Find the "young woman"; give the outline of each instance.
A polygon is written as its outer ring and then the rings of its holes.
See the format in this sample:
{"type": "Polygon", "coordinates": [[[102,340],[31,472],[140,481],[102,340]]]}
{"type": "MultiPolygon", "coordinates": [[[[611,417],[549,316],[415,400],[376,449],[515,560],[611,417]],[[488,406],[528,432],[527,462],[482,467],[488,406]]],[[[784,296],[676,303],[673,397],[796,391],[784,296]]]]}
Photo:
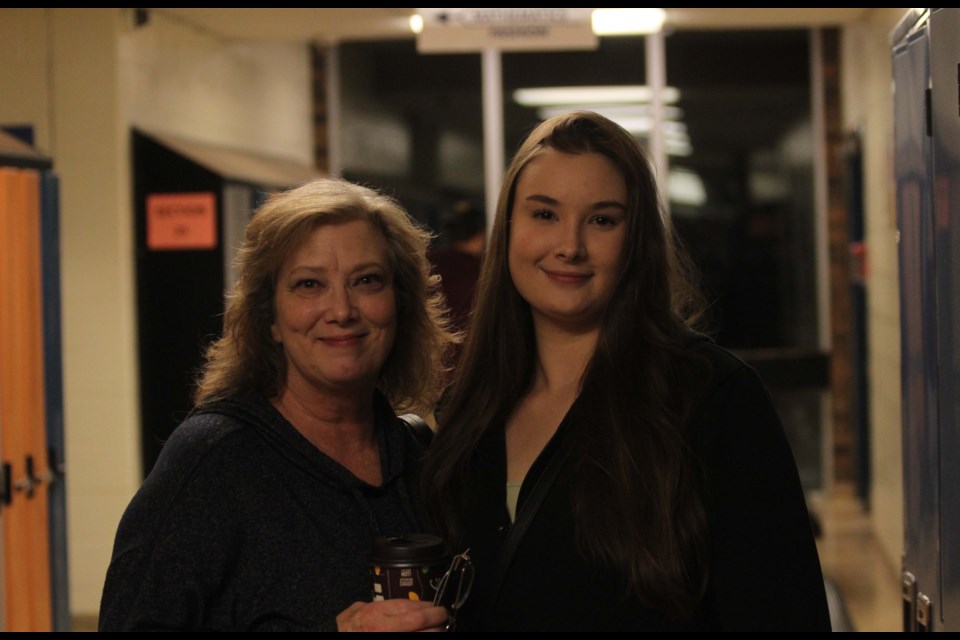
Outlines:
{"type": "Polygon", "coordinates": [[[766,387],[750,367],[693,329],[699,299],[660,203],[651,165],[635,139],[615,123],[588,111],[549,118],[530,133],[507,170],[461,366],[439,414],[439,433],[428,455],[424,492],[435,523],[456,548],[470,548],[476,581],[458,622],[463,630],[830,630],[823,577],[794,458],[766,387]]]}

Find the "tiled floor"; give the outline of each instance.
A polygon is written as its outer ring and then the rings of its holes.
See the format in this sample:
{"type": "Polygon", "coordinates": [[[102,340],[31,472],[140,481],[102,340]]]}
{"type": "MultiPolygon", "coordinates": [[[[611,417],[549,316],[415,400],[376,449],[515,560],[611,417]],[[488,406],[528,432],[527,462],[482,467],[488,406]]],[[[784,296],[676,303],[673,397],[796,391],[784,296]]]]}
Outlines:
{"type": "Polygon", "coordinates": [[[821,562],[828,589],[828,596],[832,591],[831,606],[835,631],[876,632],[902,632],[902,609],[898,570],[890,565],[888,558],[881,550],[872,533],[868,519],[851,489],[841,487],[831,491],[829,496],[810,499],[811,509],[817,514],[823,532],[818,541],[821,562]]]}

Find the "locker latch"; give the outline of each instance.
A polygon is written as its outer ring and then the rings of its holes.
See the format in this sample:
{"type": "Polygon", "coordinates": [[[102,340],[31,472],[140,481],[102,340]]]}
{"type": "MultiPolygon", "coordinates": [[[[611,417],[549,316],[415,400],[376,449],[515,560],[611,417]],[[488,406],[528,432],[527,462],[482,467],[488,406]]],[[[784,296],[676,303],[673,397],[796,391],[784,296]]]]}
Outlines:
{"type": "Polygon", "coordinates": [[[927,632],[932,631],[932,604],[929,597],[921,592],[917,597],[917,632],[927,632]]]}
{"type": "Polygon", "coordinates": [[[0,475],[0,505],[9,506],[12,502],[13,487],[12,486],[12,467],[10,463],[2,463],[2,475],[0,475]]]}
{"type": "Polygon", "coordinates": [[[915,575],[908,571],[903,571],[901,583],[902,590],[903,618],[903,632],[912,632],[916,630],[917,612],[916,606],[917,602],[916,598],[917,592],[915,575]]]}

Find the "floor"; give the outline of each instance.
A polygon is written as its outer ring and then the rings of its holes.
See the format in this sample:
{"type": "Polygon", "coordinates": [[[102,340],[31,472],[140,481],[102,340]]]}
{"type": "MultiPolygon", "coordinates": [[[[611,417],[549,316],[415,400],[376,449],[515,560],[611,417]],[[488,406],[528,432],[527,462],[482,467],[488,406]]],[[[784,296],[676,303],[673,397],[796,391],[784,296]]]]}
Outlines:
{"type": "Polygon", "coordinates": [[[817,543],[830,601],[834,632],[902,632],[902,607],[898,569],[891,566],[887,557],[881,550],[872,533],[868,519],[852,489],[841,487],[832,490],[829,497],[810,498],[810,508],[817,515],[822,531],[817,543]]]}

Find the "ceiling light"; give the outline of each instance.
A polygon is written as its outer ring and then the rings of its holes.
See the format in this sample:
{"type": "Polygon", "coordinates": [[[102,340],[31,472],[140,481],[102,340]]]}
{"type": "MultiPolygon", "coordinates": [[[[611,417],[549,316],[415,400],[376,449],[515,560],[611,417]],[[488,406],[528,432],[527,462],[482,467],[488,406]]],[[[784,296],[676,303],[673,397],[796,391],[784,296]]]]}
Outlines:
{"type": "MultiPolygon", "coordinates": [[[[651,104],[636,103],[632,104],[583,104],[556,106],[548,106],[537,108],[537,114],[542,120],[574,110],[585,110],[594,112],[613,120],[632,117],[652,118],[653,110],[651,104]]],[[[681,108],[674,106],[663,106],[663,119],[669,121],[681,121],[684,115],[681,108]]]]}
{"type": "Polygon", "coordinates": [[[665,141],[666,155],[678,157],[690,157],[693,153],[693,149],[691,144],[689,141],[673,140],[668,137],[665,141]]]}
{"type": "Polygon", "coordinates": [[[664,9],[658,8],[634,8],[632,9],[595,9],[592,14],[592,29],[594,34],[599,36],[610,35],[646,34],[659,32],[664,24],[666,16],[664,9]]]}
{"type": "Polygon", "coordinates": [[[707,200],[705,186],[699,174],[685,169],[671,169],[668,176],[668,188],[669,198],[672,203],[694,206],[702,206],[707,200]]]}
{"type": "MultiPolygon", "coordinates": [[[[649,132],[653,129],[654,123],[653,119],[649,117],[643,117],[629,116],[627,117],[612,117],[610,119],[618,124],[629,132],[636,134],[644,134],[649,132]]],[[[661,123],[661,129],[666,137],[680,137],[684,139],[688,139],[687,129],[685,124],[681,122],[669,121],[665,121],[661,123]]]]}
{"type": "MultiPolygon", "coordinates": [[[[651,102],[652,90],[646,85],[614,85],[612,86],[584,86],[525,88],[514,91],[513,98],[519,104],[530,107],[558,105],[612,103],[651,102]]],[[[679,91],[674,87],[666,87],[662,92],[662,99],[665,104],[676,103],[679,99],[679,91]]]]}
{"type": "MultiPolygon", "coordinates": [[[[654,126],[654,121],[650,114],[648,105],[623,105],[617,106],[584,104],[559,107],[554,106],[537,108],[537,116],[542,120],[575,110],[584,110],[596,112],[615,122],[637,138],[647,139],[654,126]]],[[[665,148],[668,155],[686,157],[692,155],[692,147],[685,123],[669,117],[660,124],[660,129],[663,133],[665,148]]],[[[672,110],[678,118],[681,114],[677,107],[667,107],[665,111],[669,114],[672,110]]]]}
{"type": "Polygon", "coordinates": [[[421,34],[423,27],[423,17],[419,14],[415,14],[411,16],[410,15],[409,24],[411,31],[415,34],[421,34]]]}

